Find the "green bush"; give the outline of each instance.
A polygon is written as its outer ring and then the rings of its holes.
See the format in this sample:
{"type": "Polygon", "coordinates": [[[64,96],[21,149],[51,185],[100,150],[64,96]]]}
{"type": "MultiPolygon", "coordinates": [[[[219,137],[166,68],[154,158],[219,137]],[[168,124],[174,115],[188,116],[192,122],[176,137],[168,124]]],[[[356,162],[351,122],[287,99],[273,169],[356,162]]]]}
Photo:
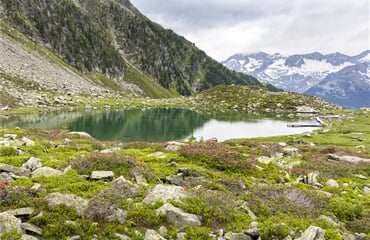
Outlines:
{"type": "Polygon", "coordinates": [[[212,240],[213,238],[209,236],[210,230],[209,228],[203,227],[192,227],[188,226],[190,227],[186,227],[185,234],[186,232],[186,239],[189,240],[212,240]]]}
{"type": "Polygon", "coordinates": [[[18,155],[18,153],[17,149],[11,146],[2,146],[4,147],[0,147],[0,157],[5,157],[14,156],[18,155]]]}
{"type": "Polygon", "coordinates": [[[138,204],[140,205],[133,204],[128,210],[127,216],[127,220],[126,221],[131,223],[133,226],[141,228],[141,227],[148,228],[153,228],[161,226],[165,220],[165,219],[157,214],[154,207],[150,205],[146,204],[138,204]]]}
{"type": "Polygon", "coordinates": [[[364,207],[359,204],[353,203],[340,199],[334,198],[336,199],[331,199],[329,203],[330,208],[334,213],[339,220],[345,222],[350,222],[360,218],[362,216],[363,208],[364,207]]]}

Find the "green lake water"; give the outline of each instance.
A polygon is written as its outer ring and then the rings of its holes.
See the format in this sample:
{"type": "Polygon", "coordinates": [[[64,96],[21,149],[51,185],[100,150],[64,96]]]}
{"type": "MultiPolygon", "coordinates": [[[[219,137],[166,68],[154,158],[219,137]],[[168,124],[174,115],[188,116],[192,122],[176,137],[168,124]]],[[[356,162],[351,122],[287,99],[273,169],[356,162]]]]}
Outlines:
{"type": "Polygon", "coordinates": [[[111,110],[92,110],[65,112],[49,112],[5,119],[0,120],[0,126],[5,127],[35,128],[50,129],[58,129],[67,128],[71,131],[83,131],[88,133],[97,139],[102,140],[139,141],[157,142],[179,140],[185,140],[192,136],[198,139],[202,139],[206,140],[214,137],[221,141],[233,138],[242,138],[283,135],[307,132],[311,131],[315,128],[288,128],[287,124],[293,122],[300,122],[304,123],[313,122],[309,120],[301,121],[297,119],[292,119],[277,117],[273,115],[250,114],[233,112],[208,114],[189,110],[168,108],[170,109],[158,108],[152,109],[133,109],[111,110]]]}

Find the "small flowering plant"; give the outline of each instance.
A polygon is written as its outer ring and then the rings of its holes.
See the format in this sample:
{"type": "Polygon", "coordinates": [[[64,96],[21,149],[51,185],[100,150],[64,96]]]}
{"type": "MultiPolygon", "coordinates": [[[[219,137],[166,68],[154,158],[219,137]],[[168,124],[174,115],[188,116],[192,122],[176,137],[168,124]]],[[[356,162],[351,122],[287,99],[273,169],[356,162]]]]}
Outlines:
{"type": "Polygon", "coordinates": [[[5,188],[9,183],[7,180],[6,181],[0,182],[0,196],[4,194],[5,192],[5,188]]]}

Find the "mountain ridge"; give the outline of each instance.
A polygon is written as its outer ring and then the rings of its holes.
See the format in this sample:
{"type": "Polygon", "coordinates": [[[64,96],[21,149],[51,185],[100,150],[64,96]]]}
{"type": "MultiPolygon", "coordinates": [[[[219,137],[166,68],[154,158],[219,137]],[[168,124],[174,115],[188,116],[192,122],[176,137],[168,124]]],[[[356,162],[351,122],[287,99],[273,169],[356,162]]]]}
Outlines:
{"type": "Polygon", "coordinates": [[[344,76],[340,76],[340,73],[344,73],[342,70],[348,67],[366,64],[365,65],[369,66],[370,58],[370,50],[366,50],[359,54],[353,56],[349,56],[338,52],[329,54],[324,54],[317,52],[306,54],[283,55],[278,53],[272,54],[261,52],[249,54],[236,54],[221,62],[230,69],[252,75],[261,81],[269,83],[287,91],[292,91],[300,93],[309,93],[345,107],[356,108],[370,106],[367,96],[358,102],[352,102],[352,98],[364,88],[369,90],[369,75],[366,71],[359,75],[353,72],[352,76],[345,74],[347,81],[351,81],[353,86],[358,86],[357,91],[350,91],[346,92],[345,89],[340,90],[346,95],[340,99],[330,97],[330,91],[322,92],[308,90],[316,86],[322,90],[327,88],[320,87],[320,84],[329,77],[334,85],[341,85],[335,83],[337,78],[339,82],[344,76]],[[336,74],[336,79],[328,76],[334,76],[331,74],[336,74]]]}
{"type": "MultiPolygon", "coordinates": [[[[122,85],[128,82],[139,86],[143,83],[134,78],[126,79],[125,75],[130,64],[153,81],[174,94],[187,95],[193,94],[219,84],[236,84],[266,87],[253,77],[229,70],[220,64],[183,37],[151,21],[137,10],[128,0],[113,1],[92,0],[28,1],[27,5],[20,1],[0,0],[0,16],[3,21],[15,28],[36,42],[53,51],[61,58],[80,72],[89,75],[97,73],[104,75],[110,80],[122,85]]],[[[276,90],[271,86],[267,86],[272,90],[276,90]]]]}

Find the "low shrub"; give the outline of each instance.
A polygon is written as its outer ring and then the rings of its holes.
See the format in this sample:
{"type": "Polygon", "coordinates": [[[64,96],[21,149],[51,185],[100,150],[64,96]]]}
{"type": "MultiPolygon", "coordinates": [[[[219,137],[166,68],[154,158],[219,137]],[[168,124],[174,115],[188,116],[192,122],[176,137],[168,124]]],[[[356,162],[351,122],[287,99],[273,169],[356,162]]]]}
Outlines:
{"type": "Polygon", "coordinates": [[[112,152],[114,153],[90,153],[83,156],[77,158],[70,162],[72,168],[83,174],[89,174],[93,171],[98,170],[110,170],[116,172],[114,173],[118,175],[128,176],[128,170],[132,169],[132,168],[136,167],[137,161],[135,157],[122,153],[118,153],[112,152]]]}
{"type": "Polygon", "coordinates": [[[190,161],[201,162],[205,164],[209,167],[214,168],[220,170],[234,170],[242,171],[248,169],[248,162],[246,158],[239,152],[235,150],[231,147],[221,143],[213,142],[207,142],[203,143],[196,143],[191,145],[187,145],[182,148],[179,152],[180,155],[190,160],[190,161]]]}
{"type": "Polygon", "coordinates": [[[186,240],[212,240],[213,238],[209,235],[210,233],[210,229],[205,227],[192,227],[188,226],[190,227],[186,227],[185,231],[186,235],[186,240]]]}
{"type": "Polygon", "coordinates": [[[0,157],[2,157],[17,156],[18,154],[18,153],[17,149],[11,146],[2,146],[4,147],[0,147],[0,157]]]}

